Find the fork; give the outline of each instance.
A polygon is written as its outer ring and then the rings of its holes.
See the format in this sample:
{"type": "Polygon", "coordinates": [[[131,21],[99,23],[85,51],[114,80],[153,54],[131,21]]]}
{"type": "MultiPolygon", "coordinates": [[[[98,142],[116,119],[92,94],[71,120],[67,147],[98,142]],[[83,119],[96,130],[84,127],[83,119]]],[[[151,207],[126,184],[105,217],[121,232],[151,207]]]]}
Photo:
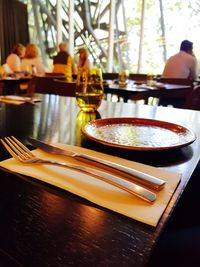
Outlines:
{"type": "Polygon", "coordinates": [[[73,169],[82,172],[91,174],[95,178],[97,178],[105,182],[117,187],[150,203],[153,203],[156,199],[156,194],[149,190],[130,181],[124,179],[109,173],[88,167],[83,166],[74,164],[49,160],[42,159],[37,157],[25,146],[17,139],[13,136],[9,137],[4,137],[4,139],[0,139],[3,145],[10,154],[17,160],[25,164],[48,164],[73,169]]]}

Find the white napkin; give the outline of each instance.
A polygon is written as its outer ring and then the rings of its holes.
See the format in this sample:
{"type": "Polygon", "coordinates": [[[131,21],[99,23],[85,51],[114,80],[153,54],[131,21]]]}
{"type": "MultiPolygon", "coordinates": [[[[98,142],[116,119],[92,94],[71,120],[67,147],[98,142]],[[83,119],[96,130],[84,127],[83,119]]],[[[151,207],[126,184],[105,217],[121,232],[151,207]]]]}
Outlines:
{"type": "MultiPolygon", "coordinates": [[[[119,213],[152,226],[156,226],[169,201],[173,194],[181,178],[181,174],[164,170],[150,166],[116,157],[79,147],[62,144],[57,144],[57,146],[74,152],[78,152],[100,157],[115,162],[140,170],[144,171],[166,181],[165,188],[157,193],[157,199],[152,205],[122,190],[84,173],[69,169],[50,165],[25,165],[14,159],[10,159],[0,162],[0,166],[15,172],[35,178],[64,189],[85,198],[94,203],[119,213]]],[[[39,157],[46,159],[51,159],[64,162],[71,162],[80,165],[86,165],[70,157],[53,155],[37,149],[32,152],[39,157]]]]}
{"type": "Polygon", "coordinates": [[[4,96],[0,96],[0,102],[14,105],[20,105],[26,103],[30,103],[35,104],[33,103],[38,102],[41,101],[37,98],[26,97],[22,96],[12,95],[6,95],[4,96]]]}

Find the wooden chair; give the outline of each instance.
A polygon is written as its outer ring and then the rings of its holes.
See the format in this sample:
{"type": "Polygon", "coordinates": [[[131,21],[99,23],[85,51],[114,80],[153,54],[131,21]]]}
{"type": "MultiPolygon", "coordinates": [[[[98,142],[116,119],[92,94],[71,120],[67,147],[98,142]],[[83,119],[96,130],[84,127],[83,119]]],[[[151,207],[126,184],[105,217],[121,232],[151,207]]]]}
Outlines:
{"type": "Polygon", "coordinates": [[[200,86],[197,86],[197,87],[193,89],[187,97],[184,105],[183,108],[187,109],[200,110],[200,86]]]}
{"type": "Polygon", "coordinates": [[[54,79],[53,83],[54,89],[54,93],[58,95],[65,96],[69,96],[74,97],[75,95],[76,83],[74,82],[69,82],[62,80],[54,79]]]}
{"type": "MultiPolygon", "coordinates": [[[[147,74],[131,73],[130,72],[129,78],[130,80],[141,81],[143,82],[147,80],[147,74]]],[[[103,73],[103,79],[106,80],[111,80],[118,79],[118,73],[103,73]]]]}
{"type": "Polygon", "coordinates": [[[34,76],[30,82],[29,85],[28,92],[31,93],[51,94],[56,94],[56,90],[54,82],[55,79],[64,80],[65,80],[65,76],[34,76]]]}
{"type": "Polygon", "coordinates": [[[166,78],[160,77],[162,78],[157,79],[157,82],[164,83],[172,84],[187,85],[191,87],[184,90],[179,90],[179,89],[171,91],[169,90],[163,90],[159,98],[159,105],[167,106],[170,105],[177,108],[184,108],[185,102],[188,95],[193,88],[193,81],[188,79],[176,78],[166,78]]]}
{"type": "Polygon", "coordinates": [[[103,73],[103,80],[111,80],[118,79],[118,73],[103,73]]]}
{"type": "Polygon", "coordinates": [[[45,72],[45,76],[48,77],[52,77],[57,78],[58,76],[58,78],[62,77],[65,78],[65,75],[62,73],[57,73],[49,72],[45,72]]]}
{"type": "Polygon", "coordinates": [[[193,81],[189,79],[179,78],[167,78],[161,77],[157,79],[157,82],[164,83],[174,84],[187,85],[191,85],[189,86],[193,87],[193,81]]]}
{"type": "Polygon", "coordinates": [[[137,82],[146,82],[147,78],[147,74],[132,73],[130,73],[129,78],[131,80],[133,80],[137,82]]]}

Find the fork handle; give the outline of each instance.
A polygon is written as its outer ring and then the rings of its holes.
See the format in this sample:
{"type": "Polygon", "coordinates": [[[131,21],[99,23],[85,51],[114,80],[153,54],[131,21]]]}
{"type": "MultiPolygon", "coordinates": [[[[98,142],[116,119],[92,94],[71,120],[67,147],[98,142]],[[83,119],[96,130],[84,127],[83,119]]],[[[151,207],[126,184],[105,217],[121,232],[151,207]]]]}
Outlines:
{"type": "Polygon", "coordinates": [[[79,165],[72,164],[68,164],[61,162],[51,161],[47,161],[43,160],[39,162],[36,163],[38,163],[47,164],[70,168],[76,170],[93,175],[94,177],[119,188],[126,191],[131,194],[140,198],[150,203],[153,203],[156,199],[156,194],[153,192],[145,188],[134,183],[119,177],[100,170],[94,169],[92,168],[79,165]]]}

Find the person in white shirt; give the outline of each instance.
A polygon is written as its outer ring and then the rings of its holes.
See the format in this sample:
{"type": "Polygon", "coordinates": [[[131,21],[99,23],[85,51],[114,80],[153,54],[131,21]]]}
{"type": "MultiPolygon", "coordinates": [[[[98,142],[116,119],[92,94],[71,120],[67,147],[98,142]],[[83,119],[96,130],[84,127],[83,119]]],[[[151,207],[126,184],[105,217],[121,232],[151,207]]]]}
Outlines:
{"type": "Polygon", "coordinates": [[[6,72],[20,72],[21,70],[21,60],[24,56],[25,52],[25,46],[20,43],[17,43],[12,50],[12,53],[7,57],[5,67],[7,67],[8,71],[6,72]]]}
{"type": "Polygon", "coordinates": [[[39,55],[39,49],[37,45],[31,43],[26,46],[26,50],[25,55],[21,62],[21,67],[22,71],[26,71],[30,73],[30,74],[39,75],[44,75],[46,70],[41,58],[39,55]],[[33,72],[34,70],[34,74],[33,72]]]}
{"type": "Polygon", "coordinates": [[[197,61],[193,53],[193,43],[187,40],[183,40],[181,44],[179,53],[176,54],[172,56],[167,60],[162,76],[164,78],[183,78],[187,79],[194,80],[198,78],[197,67],[197,61]]]}

